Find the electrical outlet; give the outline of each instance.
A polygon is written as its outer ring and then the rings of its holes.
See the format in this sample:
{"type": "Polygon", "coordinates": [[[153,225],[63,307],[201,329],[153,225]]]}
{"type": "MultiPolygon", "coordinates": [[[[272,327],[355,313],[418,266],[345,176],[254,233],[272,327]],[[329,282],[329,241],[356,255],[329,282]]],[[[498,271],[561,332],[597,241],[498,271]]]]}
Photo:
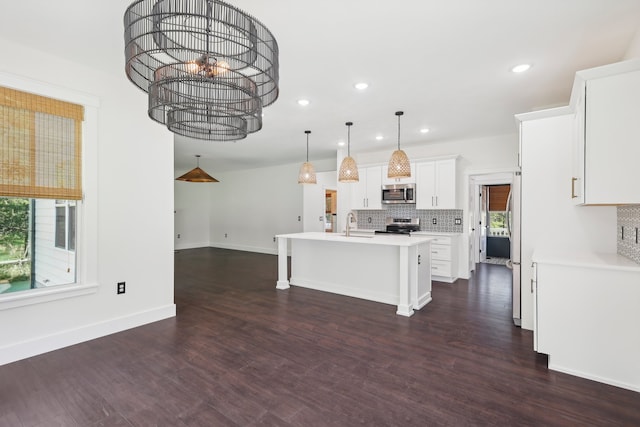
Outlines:
{"type": "Polygon", "coordinates": [[[457,225],[461,225],[462,223],[462,222],[461,218],[455,218],[454,222],[456,226],[457,225]]]}
{"type": "Polygon", "coordinates": [[[181,234],[177,234],[177,238],[180,239],[181,238],[181,234]]]}
{"type": "Polygon", "coordinates": [[[276,237],[273,237],[273,242],[276,242],[276,237]]]}
{"type": "Polygon", "coordinates": [[[125,288],[126,282],[118,282],[117,285],[117,294],[124,294],[125,292],[125,288]]]}
{"type": "Polygon", "coordinates": [[[226,239],[228,236],[226,232],[224,236],[226,239]]]}
{"type": "Polygon", "coordinates": [[[298,221],[300,221],[300,215],[298,215],[298,221]]]}
{"type": "Polygon", "coordinates": [[[437,220],[436,218],[432,218],[432,224],[435,225],[437,224],[437,220]]]}

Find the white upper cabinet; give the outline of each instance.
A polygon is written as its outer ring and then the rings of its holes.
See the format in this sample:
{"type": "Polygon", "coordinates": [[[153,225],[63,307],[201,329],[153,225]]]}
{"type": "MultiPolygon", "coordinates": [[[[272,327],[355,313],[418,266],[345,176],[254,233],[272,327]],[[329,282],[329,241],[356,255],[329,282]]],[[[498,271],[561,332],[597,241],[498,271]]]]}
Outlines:
{"type": "Polygon", "coordinates": [[[416,164],[411,161],[411,177],[407,178],[388,178],[388,165],[382,166],[382,185],[406,184],[416,183],[416,164]]]}
{"type": "Polygon", "coordinates": [[[373,210],[382,209],[381,199],[382,195],[381,189],[382,185],[382,166],[370,166],[372,167],[359,168],[359,183],[349,184],[351,188],[350,196],[351,202],[351,209],[356,210],[362,210],[366,209],[373,210]]]}
{"type": "Polygon", "coordinates": [[[416,163],[416,209],[456,209],[456,158],[450,159],[416,163]]]}
{"type": "Polygon", "coordinates": [[[572,198],[577,204],[606,205],[629,204],[640,204],[640,168],[637,163],[640,158],[640,60],[636,61],[627,61],[577,73],[572,100],[576,113],[574,124],[574,175],[571,182],[572,198]]]}

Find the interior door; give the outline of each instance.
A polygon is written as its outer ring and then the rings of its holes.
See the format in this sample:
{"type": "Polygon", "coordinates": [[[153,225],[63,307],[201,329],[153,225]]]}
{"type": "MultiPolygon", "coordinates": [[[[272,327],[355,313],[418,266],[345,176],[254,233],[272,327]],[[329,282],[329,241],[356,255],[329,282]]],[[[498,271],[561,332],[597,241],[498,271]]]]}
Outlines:
{"type": "Polygon", "coordinates": [[[479,259],[481,263],[486,261],[488,222],[488,186],[481,186],[480,199],[480,211],[479,226],[480,230],[479,241],[479,259]]]}
{"type": "Polygon", "coordinates": [[[476,195],[478,187],[471,178],[469,185],[468,198],[468,211],[469,215],[467,224],[468,232],[469,251],[468,256],[469,266],[468,264],[469,273],[473,272],[475,269],[477,249],[476,228],[476,217],[475,213],[477,210],[477,199],[476,195]]]}

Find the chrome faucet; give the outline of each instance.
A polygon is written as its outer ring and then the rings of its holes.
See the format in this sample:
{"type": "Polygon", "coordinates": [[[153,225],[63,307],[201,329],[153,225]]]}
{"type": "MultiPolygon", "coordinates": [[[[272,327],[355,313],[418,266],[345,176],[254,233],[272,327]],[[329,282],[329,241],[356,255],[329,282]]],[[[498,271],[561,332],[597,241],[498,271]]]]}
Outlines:
{"type": "Polygon", "coordinates": [[[346,221],[345,236],[348,237],[350,236],[350,225],[351,219],[355,220],[355,215],[352,210],[347,214],[346,221]]]}

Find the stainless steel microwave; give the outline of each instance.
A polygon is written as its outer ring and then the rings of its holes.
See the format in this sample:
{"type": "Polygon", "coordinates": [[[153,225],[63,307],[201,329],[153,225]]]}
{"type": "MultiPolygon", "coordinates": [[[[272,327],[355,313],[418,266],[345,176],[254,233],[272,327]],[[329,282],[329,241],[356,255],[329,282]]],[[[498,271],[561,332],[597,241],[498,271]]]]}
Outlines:
{"type": "Polygon", "coordinates": [[[392,185],[382,185],[382,204],[415,204],[415,184],[396,184],[392,185]]]}

